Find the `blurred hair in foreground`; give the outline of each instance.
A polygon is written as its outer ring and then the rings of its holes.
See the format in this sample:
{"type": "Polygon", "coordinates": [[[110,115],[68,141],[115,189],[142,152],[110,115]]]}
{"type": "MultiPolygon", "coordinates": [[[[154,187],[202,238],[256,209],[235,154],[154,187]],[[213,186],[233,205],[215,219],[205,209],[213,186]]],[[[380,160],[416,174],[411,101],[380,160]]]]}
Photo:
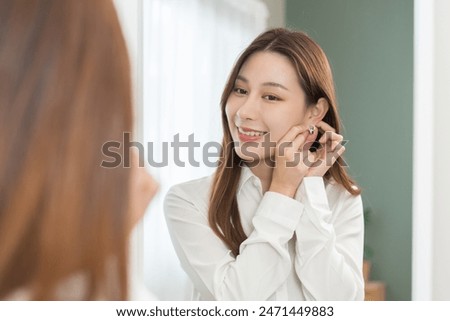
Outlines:
{"type": "Polygon", "coordinates": [[[108,0],[81,1],[77,0],[1,0],[0,6],[0,296],[3,300],[16,290],[27,289],[30,299],[39,300],[61,299],[61,290],[65,299],[105,299],[122,300],[127,298],[127,245],[130,229],[128,215],[130,169],[124,168],[107,169],[100,167],[102,159],[101,148],[106,141],[120,141],[124,132],[132,132],[132,114],[129,63],[125,43],[113,3],[108,0]],[[71,288],[60,288],[64,281],[74,276],[82,276],[82,289],[73,298],[70,293],[71,288]]]}

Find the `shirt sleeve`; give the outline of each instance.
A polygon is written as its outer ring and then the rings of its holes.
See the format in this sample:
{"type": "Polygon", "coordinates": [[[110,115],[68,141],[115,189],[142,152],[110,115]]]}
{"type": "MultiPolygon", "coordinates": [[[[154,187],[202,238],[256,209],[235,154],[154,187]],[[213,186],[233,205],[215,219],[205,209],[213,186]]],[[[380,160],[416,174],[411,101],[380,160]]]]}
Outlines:
{"type": "Polygon", "coordinates": [[[266,192],[259,206],[253,219],[254,230],[241,245],[239,254],[236,258],[232,255],[230,250],[215,234],[209,225],[205,208],[199,209],[186,192],[178,189],[175,185],[166,196],[164,204],[166,219],[173,244],[182,266],[191,279],[204,300],[268,300],[286,280],[292,268],[292,264],[288,249],[288,241],[292,238],[303,208],[302,204],[295,200],[277,193],[266,192]]]}
{"type": "Polygon", "coordinates": [[[295,232],[297,240],[296,245],[295,270],[302,284],[302,289],[307,300],[364,300],[364,285],[362,273],[364,227],[362,201],[360,196],[354,196],[342,189],[336,192],[332,197],[336,197],[331,210],[322,177],[305,177],[299,191],[303,197],[304,211],[295,232]]]}

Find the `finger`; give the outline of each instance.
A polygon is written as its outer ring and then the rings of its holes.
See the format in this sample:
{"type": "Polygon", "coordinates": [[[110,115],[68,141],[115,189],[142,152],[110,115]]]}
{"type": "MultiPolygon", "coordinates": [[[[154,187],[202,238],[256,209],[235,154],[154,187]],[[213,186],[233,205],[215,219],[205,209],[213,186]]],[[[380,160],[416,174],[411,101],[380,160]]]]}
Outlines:
{"type": "Polygon", "coordinates": [[[330,131],[326,131],[319,140],[319,142],[323,144],[327,141],[329,140],[332,141],[336,141],[340,142],[343,140],[343,136],[334,132],[330,131]]]}
{"type": "Polygon", "coordinates": [[[339,144],[336,148],[335,150],[329,152],[328,155],[328,160],[329,158],[332,162],[331,166],[334,163],[338,158],[342,156],[342,155],[345,151],[346,150],[345,146],[339,144]],[[331,158],[330,156],[331,154],[331,158]]]}
{"type": "Polygon", "coordinates": [[[309,163],[310,168],[314,163],[316,163],[319,158],[319,154],[315,153],[317,152],[312,152],[308,150],[306,152],[307,161],[308,160],[310,164],[309,163]]]}
{"type": "Polygon", "coordinates": [[[325,161],[326,160],[330,159],[330,155],[332,155],[336,159],[340,157],[345,150],[345,146],[336,141],[332,141],[334,142],[329,142],[330,146],[324,149],[322,149],[322,153],[318,154],[318,156],[317,160],[325,161]]]}
{"type": "Polygon", "coordinates": [[[278,144],[280,144],[286,142],[291,142],[301,133],[307,130],[307,128],[303,126],[299,125],[296,125],[289,129],[289,131],[279,140],[278,144]]]}
{"type": "Polygon", "coordinates": [[[304,145],[309,135],[309,131],[305,131],[301,133],[292,141],[292,148],[296,151],[303,149],[299,147],[301,147],[304,145]]]}
{"type": "Polygon", "coordinates": [[[338,158],[342,156],[342,155],[345,151],[345,149],[346,149],[344,145],[340,145],[340,143],[337,147],[336,145],[336,150],[333,150],[333,152],[336,157],[333,157],[332,159],[333,161],[333,165],[334,163],[338,158]]]}
{"type": "Polygon", "coordinates": [[[337,147],[337,146],[341,145],[342,146],[339,141],[332,141],[330,142],[329,143],[329,148],[327,148],[327,153],[332,153],[337,147]]]}
{"type": "Polygon", "coordinates": [[[336,132],[336,130],[327,123],[323,121],[321,121],[316,124],[316,126],[321,129],[323,130],[321,131],[328,132],[326,131],[336,132]]]}
{"type": "Polygon", "coordinates": [[[331,158],[330,155],[331,154],[323,153],[317,158],[315,163],[313,164],[312,165],[310,171],[307,176],[323,176],[333,165],[342,155],[345,151],[345,146],[341,145],[337,146],[335,151],[333,151],[333,155],[331,158]]]}
{"type": "Polygon", "coordinates": [[[340,143],[341,145],[342,139],[336,139],[334,140],[329,140],[325,142],[325,148],[327,152],[333,151],[340,143]]]}
{"type": "Polygon", "coordinates": [[[309,167],[312,174],[315,172],[320,171],[320,167],[321,169],[324,165],[324,161],[321,160],[321,154],[317,154],[316,152],[312,152],[308,151],[307,154],[307,161],[305,158],[305,164],[309,167]]]}

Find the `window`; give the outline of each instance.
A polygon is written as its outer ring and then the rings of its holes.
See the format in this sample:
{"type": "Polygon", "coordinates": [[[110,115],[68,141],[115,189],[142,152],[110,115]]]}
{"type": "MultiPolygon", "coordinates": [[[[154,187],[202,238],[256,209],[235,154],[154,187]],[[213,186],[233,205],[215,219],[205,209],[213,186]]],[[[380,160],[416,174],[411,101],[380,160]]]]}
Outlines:
{"type": "Polygon", "coordinates": [[[222,129],[220,115],[220,97],[228,75],[239,53],[260,33],[266,29],[268,12],[264,4],[258,0],[144,0],[127,1],[115,0],[129,42],[131,57],[133,61],[137,112],[137,130],[136,139],[141,140],[146,148],[147,160],[157,166],[150,166],[150,172],[160,183],[159,193],[149,208],[134,248],[136,265],[134,274],[142,269],[145,283],[158,298],[164,300],[181,300],[190,298],[190,282],[182,269],[174,252],[164,219],[162,203],[168,188],[174,184],[212,174],[215,168],[205,165],[202,159],[203,147],[209,142],[222,142],[222,129]],[[188,148],[179,148],[179,160],[186,164],[182,167],[174,163],[174,149],[171,144],[177,139],[182,142],[187,142],[190,135],[200,146],[193,149],[193,159],[200,164],[196,166],[189,162],[188,148]]]}

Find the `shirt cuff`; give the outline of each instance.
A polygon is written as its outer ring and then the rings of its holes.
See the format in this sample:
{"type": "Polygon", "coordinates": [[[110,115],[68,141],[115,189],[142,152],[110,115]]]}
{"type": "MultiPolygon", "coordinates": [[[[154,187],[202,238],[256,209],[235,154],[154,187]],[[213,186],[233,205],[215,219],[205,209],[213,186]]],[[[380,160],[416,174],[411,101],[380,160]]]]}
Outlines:
{"type": "Polygon", "coordinates": [[[294,199],[279,193],[267,191],[264,195],[262,200],[259,206],[255,217],[263,218],[271,220],[293,232],[296,228],[298,224],[304,208],[303,204],[294,199]]]}
{"type": "Polygon", "coordinates": [[[302,182],[299,188],[298,199],[301,203],[305,204],[308,210],[304,212],[313,212],[310,218],[313,221],[317,223],[322,221],[328,223],[331,218],[331,213],[328,201],[328,197],[326,191],[323,177],[317,177],[305,177],[302,182]]]}

